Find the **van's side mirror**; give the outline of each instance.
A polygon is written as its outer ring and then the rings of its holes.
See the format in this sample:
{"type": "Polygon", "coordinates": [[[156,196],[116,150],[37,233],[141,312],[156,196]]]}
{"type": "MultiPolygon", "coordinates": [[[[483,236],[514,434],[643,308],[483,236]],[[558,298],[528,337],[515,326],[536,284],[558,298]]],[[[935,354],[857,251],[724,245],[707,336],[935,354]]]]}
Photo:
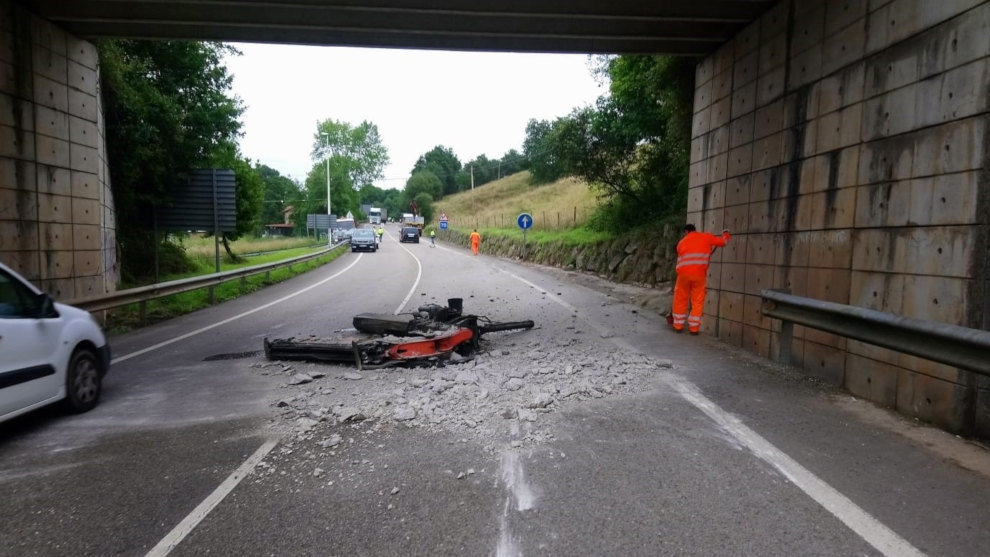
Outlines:
{"type": "Polygon", "coordinates": [[[42,293],[38,295],[36,309],[37,307],[37,318],[54,318],[59,316],[59,315],[55,307],[53,299],[46,293],[42,293]]]}

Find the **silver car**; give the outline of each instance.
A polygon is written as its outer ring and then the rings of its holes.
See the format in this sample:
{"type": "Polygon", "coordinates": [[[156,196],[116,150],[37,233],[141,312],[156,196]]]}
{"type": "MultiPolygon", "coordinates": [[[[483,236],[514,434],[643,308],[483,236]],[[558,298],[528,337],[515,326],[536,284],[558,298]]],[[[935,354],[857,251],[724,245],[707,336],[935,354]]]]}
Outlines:
{"type": "Polygon", "coordinates": [[[377,251],[378,247],[376,235],[373,229],[361,228],[363,229],[356,229],[351,233],[350,243],[351,251],[355,252],[359,250],[371,251],[373,252],[377,251]]]}

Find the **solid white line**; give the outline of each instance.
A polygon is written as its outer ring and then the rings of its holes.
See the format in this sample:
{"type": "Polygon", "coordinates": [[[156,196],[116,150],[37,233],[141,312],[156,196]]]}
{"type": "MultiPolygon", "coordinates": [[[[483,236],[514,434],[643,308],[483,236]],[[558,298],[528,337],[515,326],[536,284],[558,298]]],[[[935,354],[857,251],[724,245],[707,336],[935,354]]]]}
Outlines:
{"type": "Polygon", "coordinates": [[[359,254],[355,261],[340,271],[331,276],[305,288],[271,302],[242,313],[224,320],[196,330],[128,354],[112,359],[111,363],[116,364],[137,356],[150,352],[157,349],[191,337],[212,329],[226,324],[278,304],[308,291],[322,285],[346,272],[359,262],[364,254],[359,254]]]}
{"type": "Polygon", "coordinates": [[[696,386],[684,379],[674,376],[663,376],[663,380],[685,398],[753,452],[757,456],[776,468],[793,483],[876,549],[886,556],[895,557],[924,556],[925,554],[909,543],[839,492],[745,425],[737,418],[722,409],[702,394],[696,386]]]}
{"type": "Polygon", "coordinates": [[[224,499],[254,468],[278,443],[274,440],[269,440],[260,447],[221,484],[154,547],[147,553],[145,557],[163,557],[167,555],[224,499]]]}
{"type": "Polygon", "coordinates": [[[422,265],[418,257],[409,250],[390,234],[386,231],[389,236],[397,245],[408,253],[416,262],[418,269],[416,278],[413,285],[403,300],[394,312],[395,315],[399,314],[408,302],[418,286],[422,275],[422,265]]]}
{"type": "MultiPolygon", "coordinates": [[[[756,456],[777,469],[795,485],[880,552],[889,557],[925,557],[923,553],[803,466],[702,394],[696,386],[685,378],[672,375],[664,375],[660,378],[693,405],[711,418],[719,426],[745,446],[756,456]]],[[[621,348],[643,354],[621,338],[613,337],[609,340],[621,348]]],[[[541,292],[549,291],[506,270],[509,275],[541,292]]],[[[552,296],[553,301],[568,309],[578,312],[573,306],[552,296]]],[[[585,319],[592,327],[596,325],[585,319]]]]}

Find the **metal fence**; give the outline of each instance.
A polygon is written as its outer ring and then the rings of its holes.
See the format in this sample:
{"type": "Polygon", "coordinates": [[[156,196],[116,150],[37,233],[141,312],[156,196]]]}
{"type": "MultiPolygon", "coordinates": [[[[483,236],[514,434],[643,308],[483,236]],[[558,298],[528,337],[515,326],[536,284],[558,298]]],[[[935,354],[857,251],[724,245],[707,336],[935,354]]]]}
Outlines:
{"type": "MultiPolygon", "coordinates": [[[[548,211],[536,211],[531,213],[534,218],[533,230],[555,230],[570,229],[585,223],[594,210],[586,208],[582,209],[575,207],[569,209],[548,211]]],[[[461,228],[518,229],[517,220],[519,213],[499,213],[475,217],[471,216],[451,219],[452,226],[457,226],[461,228]]]]}
{"type": "Polygon", "coordinates": [[[243,281],[247,277],[265,273],[267,278],[271,271],[285,267],[291,267],[326,255],[345,244],[343,242],[318,252],[272,263],[263,264],[227,271],[139,287],[96,296],[68,300],[64,303],[92,312],[110,309],[136,303],[140,304],[140,315],[143,322],[146,310],[146,302],[153,299],[207,287],[212,288],[228,281],[239,279],[243,281]]]}
{"type": "Polygon", "coordinates": [[[762,290],[762,315],[781,320],[779,360],[790,365],[794,323],[978,373],[990,377],[990,331],[986,331],[901,316],[864,308],[796,296],[780,290],[762,290]]]}

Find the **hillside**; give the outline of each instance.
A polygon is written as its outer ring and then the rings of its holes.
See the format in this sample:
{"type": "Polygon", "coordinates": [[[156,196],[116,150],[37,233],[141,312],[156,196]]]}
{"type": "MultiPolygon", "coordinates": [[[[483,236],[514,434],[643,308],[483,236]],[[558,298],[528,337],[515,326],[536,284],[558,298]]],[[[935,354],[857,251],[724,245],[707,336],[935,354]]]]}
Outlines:
{"type": "Polygon", "coordinates": [[[530,174],[524,171],[464,192],[448,196],[436,203],[437,218],[441,211],[446,213],[452,226],[476,228],[516,228],[516,219],[521,212],[528,212],[534,216],[534,230],[554,230],[570,228],[584,223],[594,211],[598,204],[594,191],[584,182],[573,178],[567,178],[550,184],[535,186],[529,183],[530,174]]]}

